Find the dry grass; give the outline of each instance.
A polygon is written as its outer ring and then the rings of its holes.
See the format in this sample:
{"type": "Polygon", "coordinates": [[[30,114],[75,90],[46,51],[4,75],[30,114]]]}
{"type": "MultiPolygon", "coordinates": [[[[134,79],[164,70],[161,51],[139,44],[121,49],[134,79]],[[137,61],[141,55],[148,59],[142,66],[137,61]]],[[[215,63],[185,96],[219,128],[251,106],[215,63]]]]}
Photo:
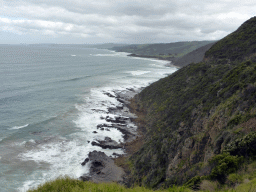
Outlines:
{"type": "Polygon", "coordinates": [[[200,185],[200,190],[212,192],[216,191],[218,187],[218,183],[214,181],[204,180],[203,180],[200,185]]]}

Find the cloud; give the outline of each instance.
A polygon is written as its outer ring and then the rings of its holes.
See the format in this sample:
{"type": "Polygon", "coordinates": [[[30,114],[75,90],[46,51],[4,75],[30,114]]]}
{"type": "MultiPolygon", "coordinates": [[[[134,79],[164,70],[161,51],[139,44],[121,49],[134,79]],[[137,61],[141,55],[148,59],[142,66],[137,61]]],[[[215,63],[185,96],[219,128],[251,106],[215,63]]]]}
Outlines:
{"type": "Polygon", "coordinates": [[[67,38],[75,43],[95,43],[114,42],[137,43],[172,42],[186,40],[217,40],[232,32],[245,21],[253,16],[256,6],[256,2],[248,0],[241,1],[235,0],[218,0],[214,1],[204,0],[191,1],[183,0],[178,1],[170,0],[150,0],[146,1],[142,0],[118,0],[100,0],[96,1],[80,0],[16,0],[10,1],[4,0],[0,1],[0,31],[16,34],[22,37],[30,35],[36,43],[40,43],[43,38],[44,41],[56,39],[58,43],[65,43],[67,38]]]}

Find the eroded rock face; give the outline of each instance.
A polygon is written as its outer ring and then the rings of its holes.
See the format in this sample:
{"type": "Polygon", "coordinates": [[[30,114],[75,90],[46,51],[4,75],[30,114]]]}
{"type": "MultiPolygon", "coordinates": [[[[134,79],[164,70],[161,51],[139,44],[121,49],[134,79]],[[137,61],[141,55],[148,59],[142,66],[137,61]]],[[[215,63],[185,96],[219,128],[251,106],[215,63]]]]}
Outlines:
{"type": "Polygon", "coordinates": [[[90,170],[89,174],[85,174],[80,177],[81,180],[86,181],[92,181],[97,183],[102,182],[120,182],[120,184],[123,180],[123,178],[124,172],[122,168],[118,167],[114,164],[114,161],[103,152],[97,151],[92,151],[94,152],[90,152],[89,155],[88,160],[90,161],[84,160],[87,161],[89,164],[90,162],[90,170]]]}

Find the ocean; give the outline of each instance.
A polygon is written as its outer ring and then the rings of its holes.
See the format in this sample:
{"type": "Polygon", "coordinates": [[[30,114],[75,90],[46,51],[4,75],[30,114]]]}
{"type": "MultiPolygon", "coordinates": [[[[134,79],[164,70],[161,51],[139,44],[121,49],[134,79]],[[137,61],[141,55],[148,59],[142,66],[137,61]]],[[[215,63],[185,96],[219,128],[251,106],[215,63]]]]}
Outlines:
{"type": "MultiPolygon", "coordinates": [[[[114,115],[107,112],[107,108],[121,105],[115,97],[110,97],[106,92],[114,96],[116,92],[124,93],[129,90],[138,90],[176,71],[175,67],[167,66],[168,62],[143,58],[128,57],[126,53],[118,53],[110,50],[85,48],[81,45],[37,45],[0,45],[0,187],[2,192],[13,191],[23,191],[60,176],[68,176],[77,178],[89,171],[87,166],[80,166],[91,150],[104,151],[110,157],[114,152],[118,154],[124,154],[123,149],[103,149],[98,146],[92,146],[91,141],[102,140],[106,137],[110,137],[117,142],[124,142],[123,134],[116,128],[109,131],[99,131],[96,125],[107,123],[103,117],[114,115]]],[[[136,129],[136,125],[132,124],[128,125],[136,129]]]]}

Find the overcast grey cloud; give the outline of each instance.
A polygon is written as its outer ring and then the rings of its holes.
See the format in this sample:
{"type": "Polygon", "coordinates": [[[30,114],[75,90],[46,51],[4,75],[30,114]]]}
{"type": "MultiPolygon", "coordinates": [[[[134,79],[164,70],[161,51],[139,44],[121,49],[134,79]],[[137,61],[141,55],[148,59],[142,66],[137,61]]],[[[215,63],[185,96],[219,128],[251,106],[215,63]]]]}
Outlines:
{"type": "Polygon", "coordinates": [[[235,30],[245,21],[255,15],[256,6],[256,2],[252,0],[210,0],[178,0],[128,0],[97,0],[93,1],[83,0],[0,0],[0,43],[91,43],[142,43],[171,42],[195,40],[218,40],[235,30]]]}

